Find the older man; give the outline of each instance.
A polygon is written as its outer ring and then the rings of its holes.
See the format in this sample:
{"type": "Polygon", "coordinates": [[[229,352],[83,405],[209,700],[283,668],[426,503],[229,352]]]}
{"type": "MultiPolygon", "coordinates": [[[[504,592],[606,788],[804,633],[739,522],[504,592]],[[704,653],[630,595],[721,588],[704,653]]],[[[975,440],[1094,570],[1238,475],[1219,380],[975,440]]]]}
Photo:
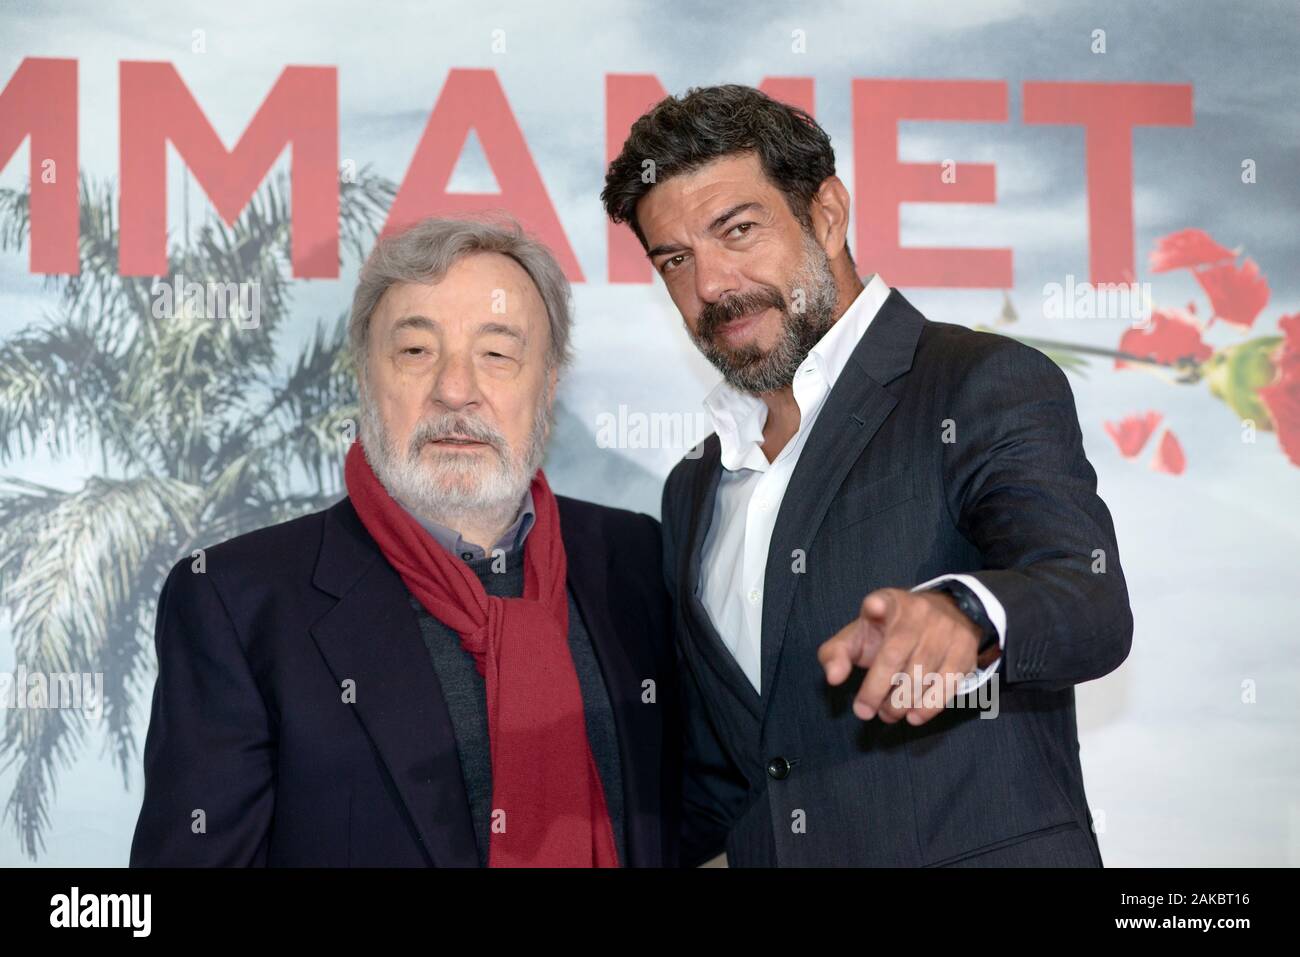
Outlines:
{"type": "Polygon", "coordinates": [[[679,749],[667,595],[660,585],[660,531],[652,518],[553,495],[541,469],[558,377],[569,356],[570,320],[567,282],[548,251],[513,228],[482,222],[430,220],[378,244],[361,272],[349,327],[360,395],[360,437],[346,455],[347,498],[325,511],[245,535],[210,549],[198,572],[187,558],[173,567],[160,596],[156,636],[159,670],[145,752],[145,796],[131,851],[132,865],[519,866],[653,866],[674,863],[679,749]]]}
{"type": "Polygon", "coordinates": [[[1071,391],[1061,371],[1041,353],[1004,337],[928,320],[878,274],[862,280],[848,248],[849,200],[827,134],[806,114],[747,87],[728,84],[664,99],[638,120],[607,175],[603,199],[610,218],[633,226],[697,346],[724,376],[706,402],[717,432],[672,471],[663,495],[666,572],[676,604],[688,715],[687,863],[726,847],[732,865],[1098,865],[1101,859],[1083,789],[1073,687],[1117,668],[1130,648],[1132,620],[1112,522],[1083,449],[1071,391]]]}

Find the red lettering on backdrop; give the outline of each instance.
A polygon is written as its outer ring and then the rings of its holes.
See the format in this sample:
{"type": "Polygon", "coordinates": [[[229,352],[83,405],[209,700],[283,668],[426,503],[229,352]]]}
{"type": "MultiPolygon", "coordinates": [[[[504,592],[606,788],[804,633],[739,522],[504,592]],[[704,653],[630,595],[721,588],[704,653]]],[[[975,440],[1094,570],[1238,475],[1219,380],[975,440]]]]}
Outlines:
{"type": "Polygon", "coordinates": [[[999,81],[893,80],[855,79],[852,84],[856,258],[862,270],[879,271],[892,286],[988,288],[1012,288],[1012,251],[1004,248],[929,248],[900,246],[900,204],[906,202],[963,203],[993,203],[996,199],[995,166],[983,163],[958,163],[955,182],[945,182],[940,163],[906,163],[898,161],[898,122],[904,120],[1007,122],[1007,83],[999,81]]]}
{"type": "MultiPolygon", "coordinates": [[[[635,120],[669,94],[653,74],[607,74],[605,86],[606,100],[606,127],[605,160],[606,166],[619,154],[635,120]]],[[[635,233],[625,224],[615,224],[607,220],[608,278],[609,283],[649,283],[653,276],[653,270],[635,233]]],[[[764,79],[759,88],[774,99],[802,109],[814,116],[814,82],[811,78],[775,77],[764,79]]]]}
{"type": "Polygon", "coordinates": [[[1026,82],[1023,94],[1024,123],[1082,125],[1085,129],[1086,189],[1088,199],[1090,276],[1091,283],[1135,282],[1133,190],[1133,127],[1139,125],[1189,126],[1193,124],[1192,89],[1191,85],[1153,84],[1026,82]]]}
{"type": "Polygon", "coordinates": [[[232,151],[226,149],[174,67],[168,63],[123,61],[120,65],[120,273],[129,276],[155,276],[167,273],[166,236],[166,145],[170,140],[227,224],[234,223],[285,146],[291,144],[291,257],[294,277],[337,278],[339,227],[337,69],[328,67],[286,67],[232,151]]]}
{"type": "Polygon", "coordinates": [[[570,281],[583,282],[581,270],[494,70],[452,69],[425,128],[389,214],[383,233],[387,234],[428,216],[451,216],[471,214],[497,208],[507,210],[551,249],[570,281]],[[446,188],[472,128],[477,132],[482,148],[501,191],[494,194],[448,192],[446,188]]]}
{"type": "Polygon", "coordinates": [[[75,274],[79,272],[78,149],[78,61],[69,59],[25,58],[0,94],[0,168],[6,163],[29,136],[30,208],[30,272],[44,274],[75,274]]]}
{"type": "MultiPolygon", "coordinates": [[[[337,70],[326,67],[286,67],[233,150],[227,151],[171,63],[121,63],[121,272],[125,275],[162,275],[166,270],[166,143],[172,141],[226,223],[233,223],[286,145],[293,146],[291,183],[293,275],[332,278],[338,275],[337,70]]],[[[903,202],[995,202],[995,168],[990,164],[960,164],[955,182],[944,183],[939,164],[897,161],[899,120],[1007,121],[1007,85],[1002,81],[862,80],[852,81],[856,238],[860,261],[899,286],[1005,288],[1012,286],[1012,257],[1009,249],[924,249],[899,246],[899,205],[903,202]]],[[[583,281],[576,259],[495,74],[486,70],[451,70],[388,217],[385,233],[427,215],[452,215],[505,206],[553,249],[571,281],[583,281]],[[477,130],[502,192],[494,194],[450,194],[445,189],[471,128],[477,130]]],[[[1028,82],[1024,88],[1024,123],[1083,125],[1085,132],[1090,268],[1092,282],[1131,281],[1134,275],[1133,127],[1140,125],[1186,126],[1194,123],[1191,85],[1028,82]]],[[[0,166],[30,137],[31,233],[30,270],[37,274],[78,272],[77,61],[26,57],[0,94],[0,166]]],[[[606,77],[606,161],[616,156],[634,120],[667,93],[652,74],[611,74],[606,77]]],[[[610,282],[647,283],[653,276],[639,243],[627,227],[608,224],[610,282]]],[[[813,112],[814,86],[811,78],[767,78],[760,86],[771,96],[813,112]]]]}

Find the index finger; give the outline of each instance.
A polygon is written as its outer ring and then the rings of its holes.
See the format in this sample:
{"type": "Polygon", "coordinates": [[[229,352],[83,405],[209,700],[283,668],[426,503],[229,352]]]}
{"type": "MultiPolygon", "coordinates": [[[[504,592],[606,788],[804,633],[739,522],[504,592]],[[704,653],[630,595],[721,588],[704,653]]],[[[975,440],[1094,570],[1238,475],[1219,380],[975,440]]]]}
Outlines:
{"type": "Polygon", "coordinates": [[[856,618],[819,646],[818,658],[826,674],[827,682],[833,686],[841,684],[847,679],[855,663],[861,655],[865,644],[864,623],[861,618],[856,618]]]}

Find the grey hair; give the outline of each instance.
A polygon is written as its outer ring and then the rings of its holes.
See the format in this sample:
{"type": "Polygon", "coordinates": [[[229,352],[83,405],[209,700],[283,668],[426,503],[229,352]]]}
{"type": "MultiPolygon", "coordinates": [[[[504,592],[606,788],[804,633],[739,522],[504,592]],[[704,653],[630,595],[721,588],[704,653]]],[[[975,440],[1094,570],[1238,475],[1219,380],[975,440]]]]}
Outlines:
{"type": "Polygon", "coordinates": [[[550,326],[550,343],[547,355],[547,369],[566,367],[572,359],[570,340],[572,319],[570,286],[559,264],[544,244],[526,235],[518,223],[507,217],[473,220],[427,218],[398,233],[378,241],[360,271],[349,320],[349,342],[358,379],[363,382],[368,355],[370,319],[384,294],[394,285],[402,283],[437,283],[455,262],[472,253],[489,252],[504,254],[520,265],[530,277],[545,306],[550,326]]]}

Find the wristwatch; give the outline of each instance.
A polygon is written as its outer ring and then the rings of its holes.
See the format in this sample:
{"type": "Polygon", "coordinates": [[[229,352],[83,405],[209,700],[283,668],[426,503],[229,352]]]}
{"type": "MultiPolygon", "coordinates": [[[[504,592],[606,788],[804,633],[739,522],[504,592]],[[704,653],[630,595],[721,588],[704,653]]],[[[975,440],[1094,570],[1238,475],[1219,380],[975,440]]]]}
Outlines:
{"type": "Polygon", "coordinates": [[[950,579],[933,586],[930,590],[946,593],[952,598],[959,611],[974,623],[980,629],[981,635],[977,650],[977,657],[989,649],[1000,645],[997,631],[987,614],[981,601],[968,586],[958,580],[950,579]]]}

